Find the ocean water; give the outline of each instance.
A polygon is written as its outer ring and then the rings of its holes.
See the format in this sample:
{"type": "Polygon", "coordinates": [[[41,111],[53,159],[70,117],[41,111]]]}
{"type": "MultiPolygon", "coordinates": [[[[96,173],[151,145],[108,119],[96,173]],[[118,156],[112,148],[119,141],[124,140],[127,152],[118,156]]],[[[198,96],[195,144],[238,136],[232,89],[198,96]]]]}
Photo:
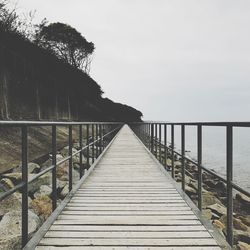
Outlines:
{"type": "MultiPolygon", "coordinates": [[[[213,170],[221,176],[226,178],[226,129],[222,127],[203,127],[202,132],[202,161],[204,166],[208,168],[213,170]]],[[[233,128],[233,181],[241,187],[249,191],[250,191],[250,128],[233,128]]],[[[186,154],[193,159],[197,159],[197,127],[193,126],[185,127],[185,138],[186,150],[187,150],[186,154]]],[[[181,133],[180,126],[175,126],[175,145],[177,152],[181,147],[181,139],[180,135],[181,133]]],[[[170,144],[171,130],[169,125],[167,133],[167,140],[170,144]]]]}

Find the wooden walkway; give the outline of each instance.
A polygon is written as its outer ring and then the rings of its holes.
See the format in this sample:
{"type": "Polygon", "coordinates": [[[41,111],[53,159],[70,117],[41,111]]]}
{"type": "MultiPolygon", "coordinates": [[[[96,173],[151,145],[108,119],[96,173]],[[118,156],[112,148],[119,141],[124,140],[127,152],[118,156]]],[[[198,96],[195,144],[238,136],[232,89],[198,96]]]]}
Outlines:
{"type": "Polygon", "coordinates": [[[176,189],[170,180],[157,164],[128,126],[124,126],[121,130],[104,156],[85,181],[50,228],[44,237],[36,248],[37,250],[62,249],[105,250],[109,249],[118,250],[157,250],[161,249],[196,250],[217,250],[221,249],[210,233],[203,225],[176,189]]]}

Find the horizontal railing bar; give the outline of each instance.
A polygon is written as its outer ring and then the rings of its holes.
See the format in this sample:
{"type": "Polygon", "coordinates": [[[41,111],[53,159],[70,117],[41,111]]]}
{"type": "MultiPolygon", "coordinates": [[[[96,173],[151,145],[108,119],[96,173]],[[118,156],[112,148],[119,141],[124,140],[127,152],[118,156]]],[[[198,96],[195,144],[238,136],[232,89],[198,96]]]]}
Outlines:
{"type": "Polygon", "coordinates": [[[48,126],[55,125],[59,126],[70,125],[80,125],[97,124],[107,125],[116,124],[124,124],[121,122],[61,122],[43,121],[0,121],[0,125],[9,126],[48,126]]]}
{"type": "Polygon", "coordinates": [[[4,200],[6,198],[14,193],[23,187],[25,184],[26,183],[22,182],[16,185],[16,186],[11,189],[9,189],[9,190],[2,193],[0,193],[0,201],[4,200]]]}
{"type": "Polygon", "coordinates": [[[56,166],[54,165],[52,165],[49,167],[37,174],[32,178],[28,181],[28,184],[32,183],[34,181],[38,178],[40,177],[51,170],[56,166]]]}
{"type": "Polygon", "coordinates": [[[245,195],[250,197],[250,192],[247,191],[243,189],[236,184],[232,182],[233,183],[231,183],[233,188],[242,193],[245,194],[245,195]]]}
{"type": "Polygon", "coordinates": [[[199,125],[204,126],[227,126],[229,125],[235,127],[250,127],[250,122],[137,122],[133,123],[129,123],[132,124],[159,124],[174,125],[178,125],[195,126],[199,125]]]}

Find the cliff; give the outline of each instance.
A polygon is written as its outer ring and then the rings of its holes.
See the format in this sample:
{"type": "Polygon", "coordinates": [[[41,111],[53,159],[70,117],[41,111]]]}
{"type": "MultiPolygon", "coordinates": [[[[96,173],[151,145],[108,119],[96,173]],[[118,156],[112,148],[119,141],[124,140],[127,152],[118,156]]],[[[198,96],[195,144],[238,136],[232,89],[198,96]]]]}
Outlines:
{"type": "Polygon", "coordinates": [[[84,121],[88,120],[101,121],[140,121],[143,113],[133,108],[119,103],[115,103],[106,98],[102,98],[102,90],[99,84],[93,80],[90,76],[79,70],[59,60],[56,56],[15,34],[4,32],[0,30],[0,119],[5,120],[67,120],[84,121]]]}

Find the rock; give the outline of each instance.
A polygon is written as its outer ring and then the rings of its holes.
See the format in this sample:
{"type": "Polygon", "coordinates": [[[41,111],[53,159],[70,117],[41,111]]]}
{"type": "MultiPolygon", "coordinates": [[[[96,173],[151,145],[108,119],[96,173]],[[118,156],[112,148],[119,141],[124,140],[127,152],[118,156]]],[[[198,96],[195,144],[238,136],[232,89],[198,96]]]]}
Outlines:
{"type": "MultiPolygon", "coordinates": [[[[15,193],[15,194],[18,199],[21,204],[22,202],[22,194],[18,192],[15,193]]],[[[28,207],[30,208],[32,200],[28,195],[28,207]]]]}
{"type": "Polygon", "coordinates": [[[40,170],[40,166],[38,164],[31,162],[32,163],[28,163],[28,173],[31,173],[29,174],[34,173],[38,173],[40,170]]]}
{"type": "Polygon", "coordinates": [[[241,203],[247,206],[250,206],[250,197],[247,196],[243,194],[239,193],[237,193],[235,197],[235,198],[241,202],[243,202],[241,203]]]}
{"type": "MultiPolygon", "coordinates": [[[[28,188],[29,192],[32,192],[33,193],[39,190],[40,186],[45,185],[50,185],[52,181],[52,176],[51,172],[48,172],[41,176],[31,183],[30,183],[28,188]]],[[[35,177],[37,175],[35,174],[29,174],[29,180],[35,177]]]]}
{"type": "Polygon", "coordinates": [[[4,191],[14,188],[14,186],[15,186],[11,180],[7,178],[4,178],[0,180],[0,183],[4,191]]]}
{"type": "Polygon", "coordinates": [[[68,182],[66,181],[57,180],[57,188],[59,192],[61,192],[63,188],[67,185],[68,182]]]}
{"type": "Polygon", "coordinates": [[[14,210],[21,211],[21,201],[19,200],[18,193],[15,193],[0,201],[0,216],[2,216],[7,213],[14,210]]]}
{"type": "Polygon", "coordinates": [[[17,173],[13,173],[3,174],[2,176],[3,178],[7,178],[11,180],[14,184],[15,185],[19,184],[22,180],[22,175],[23,174],[19,173],[15,172],[17,173]]]}
{"type": "Polygon", "coordinates": [[[206,207],[211,205],[216,204],[222,205],[221,201],[217,198],[215,196],[212,192],[205,192],[207,193],[203,193],[203,198],[202,196],[203,201],[202,203],[202,207],[206,208],[206,207]]]}
{"type": "Polygon", "coordinates": [[[237,250],[250,250],[250,244],[248,244],[244,242],[239,241],[237,245],[237,250]]]}
{"type": "Polygon", "coordinates": [[[211,205],[210,205],[206,207],[206,208],[211,210],[212,212],[221,216],[221,215],[225,215],[227,212],[226,206],[225,208],[223,205],[221,205],[216,203],[211,205]]]}
{"type": "MultiPolygon", "coordinates": [[[[64,147],[61,151],[60,151],[63,157],[67,157],[68,155],[69,150],[69,146],[64,147]]],[[[77,155],[74,155],[72,159],[73,161],[73,163],[80,163],[80,158],[79,154],[75,154],[77,155]]],[[[72,148],[72,154],[76,153],[78,150],[76,148],[72,148]]],[[[84,156],[83,157],[84,159],[84,156]]]]}
{"type": "MultiPolygon", "coordinates": [[[[65,157],[61,154],[57,154],[56,157],[56,161],[58,162],[63,160],[64,158],[65,157]]],[[[51,157],[52,157],[52,156],[51,155],[51,157]]]]}
{"type": "Polygon", "coordinates": [[[215,185],[214,187],[216,191],[216,193],[220,196],[226,196],[227,192],[226,184],[224,182],[220,181],[218,181],[215,185]]]}
{"type": "Polygon", "coordinates": [[[246,225],[250,227],[250,215],[246,216],[238,216],[239,219],[246,225]]]}
{"type": "MultiPolygon", "coordinates": [[[[14,250],[21,249],[21,211],[11,211],[7,213],[6,213],[0,222],[0,249],[5,250],[11,249],[14,250]]],[[[39,217],[29,210],[28,213],[28,227],[29,237],[31,237],[34,232],[39,228],[41,222],[40,221],[39,217]]]]}
{"type": "Polygon", "coordinates": [[[221,231],[223,231],[225,229],[225,225],[219,220],[214,220],[212,224],[221,231]]]}
{"type": "Polygon", "coordinates": [[[202,209],[202,214],[207,220],[211,220],[212,216],[212,213],[210,209],[204,209],[203,211],[202,209]]]}
{"type": "Polygon", "coordinates": [[[31,207],[35,212],[38,215],[44,220],[46,220],[48,218],[52,211],[52,200],[46,195],[42,196],[40,196],[32,201],[31,206],[31,207]]]}
{"type": "Polygon", "coordinates": [[[237,230],[233,230],[234,242],[234,244],[238,244],[236,243],[240,241],[248,244],[250,244],[250,233],[245,231],[237,230]]]}
{"type": "Polygon", "coordinates": [[[196,190],[193,188],[189,186],[185,185],[185,192],[189,195],[197,194],[196,190]]]}
{"type": "Polygon", "coordinates": [[[67,183],[64,188],[62,190],[60,194],[60,196],[63,200],[65,198],[69,191],[69,186],[67,183]]]}
{"type": "MultiPolygon", "coordinates": [[[[233,223],[234,229],[244,231],[248,231],[250,232],[249,228],[250,229],[247,225],[245,225],[240,219],[234,218],[233,218],[233,223]]],[[[223,215],[220,219],[220,220],[226,227],[227,221],[227,216],[225,215],[223,215]]]]}
{"type": "Polygon", "coordinates": [[[168,158],[166,161],[166,165],[169,167],[172,167],[172,160],[168,158]]]}
{"type": "Polygon", "coordinates": [[[175,161],[174,164],[175,168],[180,169],[182,165],[183,164],[179,161],[175,161]]]}
{"type": "Polygon", "coordinates": [[[52,192],[52,188],[49,186],[45,185],[41,185],[39,189],[34,195],[35,198],[37,198],[41,196],[50,196],[52,192]]]}

